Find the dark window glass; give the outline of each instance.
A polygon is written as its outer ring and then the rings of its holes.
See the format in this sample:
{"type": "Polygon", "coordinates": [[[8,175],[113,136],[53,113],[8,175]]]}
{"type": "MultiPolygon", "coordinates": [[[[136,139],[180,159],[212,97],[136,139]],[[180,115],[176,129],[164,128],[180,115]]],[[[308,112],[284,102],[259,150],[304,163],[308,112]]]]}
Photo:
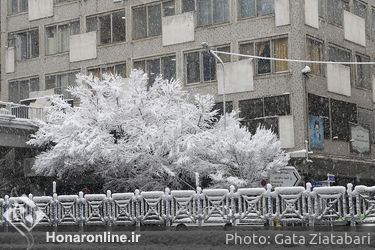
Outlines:
{"type": "Polygon", "coordinates": [[[367,11],[367,5],[359,1],[355,0],[353,1],[354,9],[354,14],[364,19],[365,20],[366,30],[366,34],[368,34],[368,28],[367,11]]]}
{"type": "Polygon", "coordinates": [[[111,17],[110,15],[107,15],[99,17],[100,38],[100,43],[103,44],[107,44],[111,42],[111,17]]]}
{"type": "Polygon", "coordinates": [[[31,31],[30,34],[31,51],[30,58],[40,57],[39,56],[39,34],[38,30],[33,30],[35,31],[31,31]]]}
{"type": "Polygon", "coordinates": [[[86,23],[87,32],[97,31],[97,17],[89,17],[91,18],[87,18],[86,23]]]}
{"type": "Polygon", "coordinates": [[[200,82],[200,59],[199,53],[201,52],[192,52],[194,53],[189,53],[185,55],[186,64],[187,84],[200,82]]]}
{"type": "MultiPolygon", "coordinates": [[[[266,59],[258,59],[257,62],[257,70],[258,74],[266,74],[271,72],[271,61],[266,59]]],[[[257,55],[263,57],[270,57],[270,42],[268,41],[264,42],[261,42],[257,43],[257,55]]]]}
{"type": "MultiPolygon", "coordinates": [[[[231,60],[231,55],[227,54],[218,54],[218,56],[222,59],[224,63],[230,62],[231,60]]],[[[221,47],[217,48],[217,51],[227,52],[230,53],[230,46],[224,46],[226,47],[221,47]]]]}
{"type": "Polygon", "coordinates": [[[238,0],[238,7],[239,17],[242,18],[246,18],[255,17],[256,15],[256,8],[255,3],[256,5],[256,0],[238,0]]]}
{"type": "Polygon", "coordinates": [[[28,0],[20,0],[19,5],[20,7],[19,11],[22,12],[26,12],[28,9],[28,0]]]}
{"type": "Polygon", "coordinates": [[[265,116],[282,116],[291,114],[290,109],[290,104],[289,95],[284,95],[280,96],[264,97],[264,102],[265,116]]]}
{"type": "Polygon", "coordinates": [[[144,73],[146,70],[145,62],[143,59],[142,61],[138,61],[134,62],[134,69],[142,70],[144,73]]]}
{"type": "Polygon", "coordinates": [[[137,39],[143,38],[147,37],[147,24],[146,7],[140,7],[142,8],[137,8],[133,10],[133,24],[134,38],[137,39]]]}
{"type": "Polygon", "coordinates": [[[30,89],[31,93],[33,91],[39,91],[40,87],[39,89],[39,78],[33,78],[31,79],[30,80],[30,89]]]}
{"type": "Polygon", "coordinates": [[[25,99],[29,98],[29,94],[30,90],[29,85],[29,80],[21,80],[23,81],[19,81],[20,97],[20,101],[25,99]]]}
{"type": "Polygon", "coordinates": [[[28,58],[28,44],[27,33],[20,33],[16,35],[16,54],[17,60],[23,60],[28,58]]]}
{"type": "MultiPolygon", "coordinates": [[[[220,103],[215,103],[213,110],[218,110],[216,117],[217,119],[221,116],[223,115],[223,102],[218,102],[220,103]]],[[[232,101],[228,101],[227,103],[226,101],[226,113],[231,113],[233,109],[233,103],[232,101]]]]}
{"type": "Polygon", "coordinates": [[[242,118],[247,119],[252,119],[262,117],[264,117],[263,104],[263,98],[259,98],[257,99],[252,99],[239,101],[239,106],[240,112],[239,116],[242,118]]]}
{"type": "Polygon", "coordinates": [[[278,117],[272,117],[268,118],[259,118],[250,120],[242,121],[242,125],[246,126],[249,131],[251,134],[255,134],[256,131],[258,127],[262,127],[266,129],[270,129],[274,134],[279,135],[278,131],[279,131],[278,121],[278,117]]]}
{"type": "Polygon", "coordinates": [[[112,18],[113,36],[113,42],[116,42],[125,41],[126,39],[125,35],[126,29],[125,13],[124,11],[120,11],[112,14],[112,18]]]}
{"type": "Polygon", "coordinates": [[[55,88],[56,86],[56,76],[54,75],[50,76],[46,76],[45,79],[45,88],[46,90],[55,88]]]}
{"type": "Polygon", "coordinates": [[[163,57],[162,60],[162,66],[163,70],[162,75],[163,73],[163,78],[166,79],[170,80],[172,79],[176,79],[176,57],[174,56],[171,56],[167,57],[163,57]]]}
{"type": "Polygon", "coordinates": [[[357,105],[352,103],[349,103],[332,99],[331,100],[331,104],[332,126],[332,136],[338,138],[336,139],[348,141],[350,137],[349,123],[357,123],[357,105]]]}
{"type": "Polygon", "coordinates": [[[203,52],[203,73],[204,81],[211,81],[215,80],[216,74],[216,69],[215,58],[211,54],[207,52],[203,52]]]}
{"type": "Polygon", "coordinates": [[[341,26],[343,21],[343,12],[344,10],[349,11],[349,1],[347,0],[328,0],[327,3],[327,17],[329,22],[341,26]]]}
{"type": "Polygon", "coordinates": [[[271,14],[274,12],[274,0],[257,0],[257,10],[258,16],[266,15],[271,14]]]}
{"type": "Polygon", "coordinates": [[[211,0],[197,0],[198,8],[198,26],[203,26],[212,24],[211,23],[211,0]]]}
{"type": "Polygon", "coordinates": [[[120,65],[116,65],[115,68],[115,73],[119,75],[124,78],[126,78],[126,64],[118,64],[120,65]]]}
{"type": "Polygon", "coordinates": [[[10,102],[18,103],[20,99],[19,97],[18,86],[18,82],[16,81],[12,81],[14,82],[9,82],[9,89],[8,98],[10,102]]]}
{"type": "Polygon", "coordinates": [[[153,60],[148,60],[147,63],[147,68],[149,80],[149,85],[152,85],[154,82],[156,78],[160,73],[160,59],[155,59],[153,60]]]}
{"type": "Polygon", "coordinates": [[[315,95],[311,94],[308,94],[308,105],[309,115],[322,117],[324,122],[324,138],[329,139],[330,137],[330,123],[329,104],[329,100],[328,98],[315,95]]]}
{"type": "Polygon", "coordinates": [[[148,6],[148,34],[149,36],[160,35],[161,33],[161,6],[159,3],[158,5],[148,6]]]}
{"type": "Polygon", "coordinates": [[[213,23],[215,24],[227,22],[229,21],[229,4],[228,0],[214,0],[213,9],[213,23]]]}
{"type": "MultiPolygon", "coordinates": [[[[371,89],[371,74],[370,65],[356,65],[356,86],[361,88],[370,89],[371,89]]],[[[365,56],[356,55],[356,61],[359,62],[369,62],[370,60],[370,58],[365,56]]]]}
{"type": "Polygon", "coordinates": [[[370,129],[371,141],[371,143],[374,143],[374,114],[372,110],[370,110],[358,107],[358,123],[370,129]]]}
{"type": "Polygon", "coordinates": [[[175,2],[173,1],[169,1],[167,2],[163,2],[164,16],[171,16],[175,14],[175,2]]]}
{"type": "MultiPolygon", "coordinates": [[[[247,55],[254,55],[254,44],[252,43],[246,43],[244,44],[240,44],[239,46],[239,50],[240,54],[247,55]]],[[[244,59],[248,59],[250,58],[244,57],[240,57],[240,60],[244,59]]]]}
{"type": "Polygon", "coordinates": [[[195,9],[195,0],[183,0],[182,5],[182,12],[187,12],[194,11],[195,9]]]}

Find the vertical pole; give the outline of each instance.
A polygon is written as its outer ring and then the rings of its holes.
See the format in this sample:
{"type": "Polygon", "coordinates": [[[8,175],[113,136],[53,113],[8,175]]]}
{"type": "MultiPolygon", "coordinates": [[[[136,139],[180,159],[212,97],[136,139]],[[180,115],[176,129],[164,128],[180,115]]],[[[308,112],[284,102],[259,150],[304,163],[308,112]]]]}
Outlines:
{"type": "Polygon", "coordinates": [[[111,200],[112,202],[111,195],[111,191],[109,190],[107,190],[106,199],[106,223],[107,227],[111,227],[111,200]]]}
{"type": "Polygon", "coordinates": [[[53,219],[52,224],[54,228],[54,231],[57,231],[57,224],[58,220],[57,211],[57,203],[58,201],[57,194],[56,191],[53,195],[52,206],[52,215],[53,219]]]}
{"type": "MultiPolygon", "coordinates": [[[[4,206],[4,213],[6,213],[6,212],[9,208],[9,196],[7,195],[5,195],[4,206]]],[[[8,222],[5,216],[4,219],[4,231],[7,232],[8,230],[8,222]]]]}
{"type": "Polygon", "coordinates": [[[140,221],[139,206],[139,190],[137,190],[139,189],[135,190],[135,214],[136,224],[136,228],[139,229],[140,227],[140,221]]]}
{"type": "Polygon", "coordinates": [[[83,204],[84,202],[83,193],[81,190],[79,193],[78,203],[78,207],[79,211],[78,210],[79,218],[79,225],[80,231],[83,231],[83,222],[84,218],[83,211],[83,204]]]}
{"type": "Polygon", "coordinates": [[[235,188],[232,184],[230,187],[230,191],[231,207],[231,222],[234,227],[236,224],[236,212],[235,199],[234,195],[235,197],[235,188]]]}
{"type": "Polygon", "coordinates": [[[165,218],[166,221],[165,222],[167,227],[170,227],[171,226],[170,215],[170,190],[169,188],[165,188],[165,218]]]}
{"type": "MultiPolygon", "coordinates": [[[[348,198],[349,208],[350,224],[353,228],[355,225],[354,206],[353,199],[353,185],[352,183],[348,183],[347,186],[347,190],[348,198]]],[[[346,211],[345,209],[344,207],[344,211],[346,211]]],[[[345,199],[345,197],[342,198],[345,199]]]]}

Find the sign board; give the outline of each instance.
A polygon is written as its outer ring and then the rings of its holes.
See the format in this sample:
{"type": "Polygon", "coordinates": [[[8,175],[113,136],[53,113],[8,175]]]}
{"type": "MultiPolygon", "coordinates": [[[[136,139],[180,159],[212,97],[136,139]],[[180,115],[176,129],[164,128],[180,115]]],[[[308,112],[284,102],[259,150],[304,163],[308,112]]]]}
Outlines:
{"type": "Polygon", "coordinates": [[[270,174],[270,182],[273,187],[290,187],[297,186],[302,178],[294,167],[287,166],[287,167],[281,169],[277,171],[270,174]]]}
{"type": "Polygon", "coordinates": [[[311,148],[320,149],[324,149],[324,125],[323,120],[321,117],[317,116],[310,116],[310,146],[311,148]]]}
{"type": "Polygon", "coordinates": [[[368,154],[371,152],[370,141],[370,130],[360,125],[351,125],[350,130],[351,134],[351,138],[350,143],[351,141],[350,148],[351,152],[354,152],[362,154],[368,154]]]}

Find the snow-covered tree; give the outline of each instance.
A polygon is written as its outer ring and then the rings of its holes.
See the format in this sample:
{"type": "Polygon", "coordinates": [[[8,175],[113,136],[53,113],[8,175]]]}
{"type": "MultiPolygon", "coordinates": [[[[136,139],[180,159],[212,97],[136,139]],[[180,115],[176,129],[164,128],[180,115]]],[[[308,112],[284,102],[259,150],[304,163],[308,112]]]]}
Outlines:
{"type": "Polygon", "coordinates": [[[197,95],[193,97],[183,90],[179,80],[167,81],[158,76],[151,87],[147,87],[147,75],[141,71],[133,70],[128,83],[119,76],[105,75],[103,81],[91,76],[77,75],[76,86],[69,91],[80,100],[79,106],[72,107],[58,97],[53,97],[53,106],[49,107],[47,122],[38,124],[41,126],[29,144],[47,149],[36,158],[34,169],[40,174],[65,178],[75,178],[85,175],[101,176],[112,190],[123,191],[136,189],[147,190],[161,189],[167,186],[174,188],[184,188],[193,182],[195,172],[209,177],[211,186],[226,186],[233,184],[239,186],[258,186],[261,179],[266,177],[270,172],[287,164],[289,156],[281,150],[279,141],[271,131],[259,128],[253,136],[244,128],[240,126],[240,121],[236,116],[236,112],[227,115],[227,127],[224,132],[222,119],[216,120],[217,111],[213,110],[215,100],[209,95],[197,95]]]}

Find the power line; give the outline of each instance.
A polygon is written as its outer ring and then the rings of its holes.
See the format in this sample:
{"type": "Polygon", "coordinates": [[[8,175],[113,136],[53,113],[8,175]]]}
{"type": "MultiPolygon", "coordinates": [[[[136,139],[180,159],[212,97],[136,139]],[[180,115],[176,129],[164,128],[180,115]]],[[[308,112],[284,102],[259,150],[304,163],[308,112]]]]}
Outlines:
{"type": "Polygon", "coordinates": [[[358,65],[375,65],[375,62],[343,62],[323,61],[316,61],[302,60],[290,59],[286,59],[267,57],[255,56],[251,55],[247,55],[236,53],[227,52],[221,51],[216,51],[212,50],[214,53],[221,54],[231,55],[244,57],[251,58],[267,60],[274,61],[293,62],[302,63],[321,64],[339,64],[358,65]]]}

